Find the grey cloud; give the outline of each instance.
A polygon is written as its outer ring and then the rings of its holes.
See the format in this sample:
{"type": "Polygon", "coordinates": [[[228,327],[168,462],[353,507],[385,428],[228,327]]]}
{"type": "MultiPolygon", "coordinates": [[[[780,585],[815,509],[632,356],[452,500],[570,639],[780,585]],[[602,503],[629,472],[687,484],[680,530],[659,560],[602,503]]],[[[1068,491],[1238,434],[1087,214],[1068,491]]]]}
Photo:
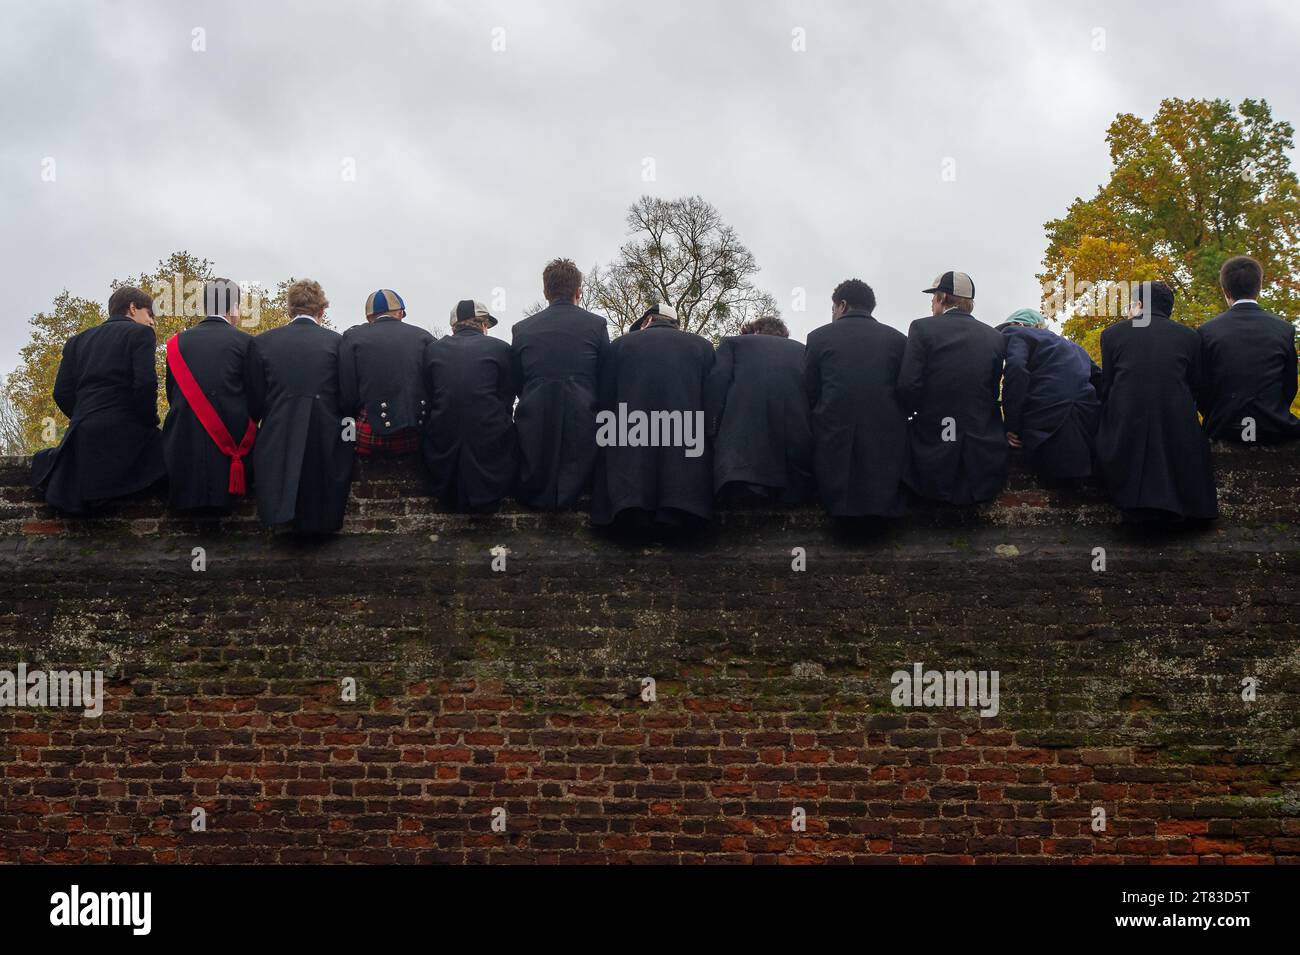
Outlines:
{"type": "Polygon", "coordinates": [[[7,299],[0,317],[0,369],[12,367],[27,336],[26,319],[63,289],[103,300],[111,278],[137,273],[179,247],[210,258],[225,275],[271,282],[290,275],[318,277],[331,296],[336,324],[360,321],[364,296],[379,286],[401,290],[421,324],[441,327],[452,302],[506,289],[501,335],[540,294],[540,268],[552,255],[567,254],[584,266],[609,259],[623,241],[623,210],[640,194],[701,194],[714,203],[752,249],[796,337],[828,319],[830,288],[852,274],[876,286],[881,318],[901,328],[927,308],[919,289],[946,267],[970,271],[980,289],[978,312],[990,321],[1036,301],[1044,222],[1096,188],[1108,169],[1104,130],[1117,111],[1150,115],[1164,96],[1266,97],[1280,118],[1300,118],[1300,95],[1290,73],[1298,16],[1287,3],[1160,2],[1132,4],[770,2],[260,3],[70,3],[27,1],[7,4],[0,44],[0,108],[0,243],[7,299]],[[58,182],[39,181],[44,156],[58,161],[58,182]],[[357,182],[340,182],[341,158],[357,160],[357,182]],[[1107,52],[1090,51],[1092,28],[1107,29],[1107,52]],[[190,51],[194,27],[207,30],[207,53],[190,51]],[[794,27],[807,30],[807,52],[790,50],[794,27]],[[639,179],[645,156],[656,159],[657,182],[639,179]],[[957,181],[941,182],[940,162],[956,159],[957,181]],[[506,51],[490,50],[494,26],[506,29],[506,51]],[[807,291],[807,311],[790,310],[795,287],[807,291]]]}

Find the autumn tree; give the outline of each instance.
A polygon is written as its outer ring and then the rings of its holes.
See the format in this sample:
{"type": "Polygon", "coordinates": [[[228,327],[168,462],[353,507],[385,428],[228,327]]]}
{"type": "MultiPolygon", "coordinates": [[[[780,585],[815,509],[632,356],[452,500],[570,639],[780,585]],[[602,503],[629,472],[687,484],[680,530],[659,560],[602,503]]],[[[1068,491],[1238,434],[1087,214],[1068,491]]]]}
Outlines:
{"type": "Polygon", "coordinates": [[[1043,263],[1044,314],[1063,322],[1063,333],[1098,355],[1101,329],[1125,315],[1132,284],[1157,279],[1169,283],[1177,295],[1176,320],[1198,326],[1226,307],[1217,282],[1221,262],[1232,255],[1250,254],[1261,262],[1266,276],[1260,303],[1294,321],[1300,301],[1300,189],[1286,153],[1293,147],[1293,126],[1273,119],[1266,101],[1245,99],[1235,110],[1229,101],[1165,99],[1150,122],[1130,114],[1119,114],[1106,132],[1113,166],[1109,180],[1092,199],[1076,198],[1064,216],[1045,224],[1048,244],[1043,263]]]}
{"type": "Polygon", "coordinates": [[[778,314],[774,297],[754,286],[753,279],[759,269],[753,253],[741,243],[733,227],[724,222],[716,208],[699,196],[667,200],[644,195],[627,210],[628,237],[614,261],[605,266],[596,266],[583,282],[593,310],[605,315],[614,331],[622,334],[651,304],[663,302],[677,310],[682,329],[717,339],[736,332],[746,320],[766,314],[778,314]]]}
{"type": "MultiPolygon", "coordinates": [[[[4,380],[4,396],[10,416],[17,420],[7,429],[16,432],[15,450],[27,453],[57,443],[68,422],[53,401],[52,390],[65,341],[73,335],[107,319],[106,308],[98,302],[78,297],[65,290],[56,297],[51,308],[30,318],[31,338],[21,351],[19,366],[4,380]]],[[[153,296],[158,346],[156,362],[159,379],[159,415],[164,417],[166,409],[163,391],[166,339],[203,318],[202,286],[205,280],[215,277],[211,262],[181,250],[160,261],[153,271],[111,282],[111,290],[132,284],[153,296]]],[[[244,288],[241,323],[245,331],[254,333],[283,324],[288,320],[283,301],[286,280],[269,297],[259,288],[244,288]]]]}
{"type": "Polygon", "coordinates": [[[30,319],[31,333],[28,343],[21,349],[19,366],[6,377],[5,396],[12,406],[22,443],[20,450],[25,453],[56,443],[68,421],[57,408],[52,397],[54,381],[64,344],[68,338],[105,320],[106,314],[100,303],[74,296],[65,290],[55,298],[51,309],[38,313],[30,319]]]}
{"type": "Polygon", "coordinates": [[[27,444],[22,428],[22,423],[16,407],[7,392],[0,388],[0,456],[13,456],[26,454],[27,444]]]}

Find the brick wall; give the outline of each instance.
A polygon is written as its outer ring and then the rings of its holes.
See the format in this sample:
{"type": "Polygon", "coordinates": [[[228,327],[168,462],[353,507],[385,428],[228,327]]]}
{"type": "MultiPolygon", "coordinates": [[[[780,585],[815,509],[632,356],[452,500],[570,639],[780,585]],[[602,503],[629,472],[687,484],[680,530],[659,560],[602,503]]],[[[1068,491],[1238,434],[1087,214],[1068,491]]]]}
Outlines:
{"type": "Polygon", "coordinates": [[[0,708],[0,862],[1033,862],[1282,863],[1300,860],[1300,488],[1300,449],[1216,451],[1224,517],[1209,531],[1151,536],[1128,531],[1099,496],[1044,491],[1018,469],[1003,499],[982,511],[924,510],[892,529],[865,535],[836,531],[815,510],[723,512],[717,529],[696,542],[623,541],[589,530],[584,517],[513,511],[475,519],[439,513],[405,467],[367,465],[359,471],[344,533],[317,543],[261,533],[249,509],[224,522],[168,518],[157,500],[142,497],[91,523],[57,521],[25,487],[25,461],[0,461],[0,667],[103,669],[108,700],[98,720],[68,710],[0,708]],[[970,708],[897,708],[891,701],[891,674],[919,662],[928,668],[999,671],[999,715],[986,719],[970,708]],[[491,569],[495,547],[508,548],[503,573],[491,569]],[[1256,700],[1242,701],[1244,678],[1258,680],[1256,700]],[[792,571],[792,549],[804,548],[806,571],[792,571]],[[194,808],[206,811],[206,831],[192,831],[194,808]],[[340,698],[347,678],[357,681],[356,702],[340,698]],[[193,570],[193,548],[204,547],[206,571],[193,570]],[[1092,571],[1096,547],[1105,548],[1106,570],[1092,571]],[[642,699],[645,677],[655,679],[656,700],[642,699]],[[1104,832],[1091,827],[1096,808],[1106,812],[1104,832]],[[792,831],[794,810],[804,811],[806,830],[792,831]]]}

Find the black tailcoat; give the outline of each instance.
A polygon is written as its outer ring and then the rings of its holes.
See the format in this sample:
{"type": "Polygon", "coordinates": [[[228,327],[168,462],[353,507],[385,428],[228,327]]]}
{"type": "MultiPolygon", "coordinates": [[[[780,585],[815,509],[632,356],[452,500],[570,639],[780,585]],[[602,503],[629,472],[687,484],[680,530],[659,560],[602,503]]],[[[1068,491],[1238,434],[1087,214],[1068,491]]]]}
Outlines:
{"type": "Polygon", "coordinates": [[[422,448],[435,494],[450,508],[463,511],[489,509],[511,492],[515,470],[515,430],[511,415],[514,396],[509,344],[473,329],[461,327],[451,335],[427,343],[423,358],[425,385],[432,407],[425,425],[422,448]]]}
{"type": "Polygon", "coordinates": [[[1300,439],[1300,420],[1289,411],[1297,392],[1296,328],[1254,303],[1240,302],[1200,327],[1203,381],[1202,400],[1203,428],[1211,438],[1242,441],[1244,417],[1255,418],[1255,441],[1266,442],[1300,439]]]}
{"type": "Polygon", "coordinates": [[[753,334],[724,338],[717,349],[706,396],[713,460],[715,492],[732,482],[761,486],[776,491],[783,502],[793,504],[803,501],[812,488],[812,440],[810,431],[808,398],[804,391],[802,371],[804,348],[799,342],[776,336],[753,334]]]}
{"type": "Polygon", "coordinates": [[[599,369],[610,346],[605,319],[567,302],[558,302],[512,326],[512,371],[519,400],[514,413],[520,459],[516,497],[529,506],[552,509],[573,507],[579,496],[589,488],[596,455],[595,422],[599,369]]]}
{"type": "Polygon", "coordinates": [[[1046,329],[1011,325],[1002,330],[1007,343],[1002,402],[1006,431],[1018,435],[1036,473],[1052,479],[1083,479],[1094,474],[1095,438],[1101,410],[1095,387],[1100,384],[1101,370],[1082,347],[1046,329]]]}
{"type": "Polygon", "coordinates": [[[668,441],[685,440],[688,416],[700,454],[689,458],[683,446],[618,446],[602,446],[593,491],[592,521],[597,524],[611,524],[620,513],[633,508],[665,523],[679,523],[682,513],[703,521],[712,518],[713,477],[705,414],[705,388],[714,360],[714,348],[708,340],[665,323],[654,323],[613,341],[601,377],[601,410],[617,415],[622,404],[628,413],[680,412],[676,434],[661,417],[653,429],[661,438],[668,429],[668,441]]]}
{"type": "Polygon", "coordinates": [[[1006,345],[1003,335],[968,314],[954,310],[914,321],[910,327],[899,380],[899,396],[904,412],[914,413],[909,423],[910,453],[905,480],[913,490],[925,497],[960,505],[993,500],[1006,482],[1008,447],[999,406],[999,393],[1006,345]]]}
{"type": "Polygon", "coordinates": [[[907,419],[899,404],[896,387],[907,339],[901,332],[880,323],[865,311],[852,309],[828,325],[817,328],[808,337],[804,368],[805,387],[811,406],[816,482],[822,504],[833,517],[895,517],[904,513],[903,479],[908,452],[907,419]]]}
{"type": "MultiPolygon", "coordinates": [[[[238,498],[228,493],[231,459],[223,454],[204,428],[178,386],[169,365],[166,375],[166,392],[169,408],[163,427],[163,448],[169,483],[169,504],[176,509],[220,508],[228,511],[238,498]]],[[[227,429],[236,447],[242,441],[250,418],[245,387],[247,353],[252,337],[215,315],[180,333],[177,343],[188,368],[227,429]]],[[[252,455],[244,458],[248,488],[252,455]]]]}
{"type": "Polygon", "coordinates": [[[371,430],[378,438],[406,428],[421,428],[425,422],[428,406],[423,377],[423,360],[426,346],[434,337],[427,330],[392,317],[380,317],[369,323],[348,328],[343,334],[339,352],[340,405],[346,415],[357,415],[364,406],[371,430]]]}
{"type": "Polygon", "coordinates": [[[295,529],[307,533],[331,532],[341,527],[349,489],[355,444],[343,440],[343,414],[339,405],[338,356],[342,336],[307,317],[298,317],[287,325],[256,335],[248,349],[247,388],[250,412],[261,424],[254,450],[255,487],[259,516],[267,526],[292,522],[295,529]]]}
{"type": "Polygon", "coordinates": [[[1145,328],[1125,319],[1103,330],[1101,337],[1102,363],[1102,416],[1097,438],[1098,459],[1107,490],[1118,507],[1135,510],[1153,510],[1203,520],[1217,515],[1217,501],[1208,440],[1197,421],[1196,402],[1200,387],[1200,341],[1196,330],[1155,314],[1145,328]]]}
{"type": "Polygon", "coordinates": [[[67,514],[84,514],[97,503],[146,489],[165,477],[157,410],[156,339],[153,329],[122,316],[76,334],[65,344],[52,395],[58,407],[71,421],[58,446],[38,452],[32,460],[32,484],[44,489],[46,502],[67,514]]]}

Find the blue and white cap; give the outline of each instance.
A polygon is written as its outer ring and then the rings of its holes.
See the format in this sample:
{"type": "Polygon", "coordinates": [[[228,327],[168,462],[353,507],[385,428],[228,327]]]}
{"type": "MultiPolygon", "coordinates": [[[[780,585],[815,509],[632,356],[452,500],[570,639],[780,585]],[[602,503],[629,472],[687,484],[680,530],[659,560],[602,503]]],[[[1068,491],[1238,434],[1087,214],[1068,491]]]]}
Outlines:
{"type": "Polygon", "coordinates": [[[365,314],[368,319],[373,316],[405,309],[404,301],[395,291],[388,289],[381,289],[372,293],[366,300],[365,314]]]}

